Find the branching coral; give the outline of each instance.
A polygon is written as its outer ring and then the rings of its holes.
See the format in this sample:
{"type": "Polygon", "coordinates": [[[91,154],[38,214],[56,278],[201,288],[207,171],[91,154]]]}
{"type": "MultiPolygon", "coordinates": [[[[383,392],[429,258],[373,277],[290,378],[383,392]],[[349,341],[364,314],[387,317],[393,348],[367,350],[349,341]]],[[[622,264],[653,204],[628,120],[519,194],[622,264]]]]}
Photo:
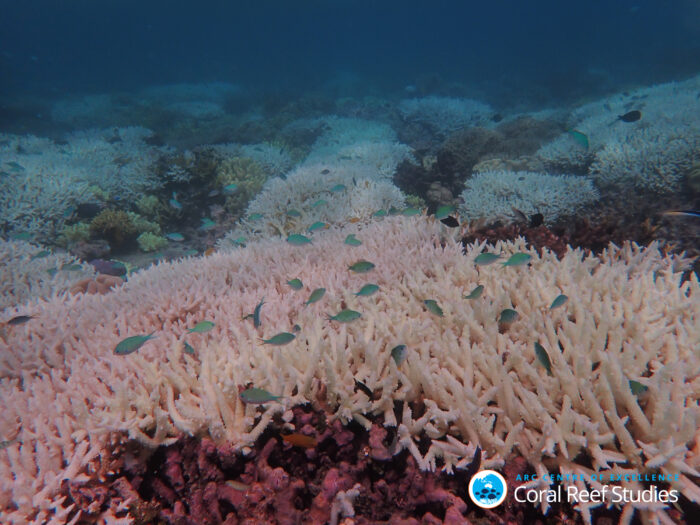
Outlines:
{"type": "Polygon", "coordinates": [[[460,196],[463,202],[459,211],[469,220],[483,218],[489,221],[513,217],[513,207],[528,215],[542,213],[546,222],[553,223],[563,216],[574,216],[598,199],[598,193],[590,179],[581,176],[551,175],[528,172],[493,171],[476,174],[466,182],[464,190],[460,196]]]}
{"type": "MultiPolygon", "coordinates": [[[[181,435],[209,435],[214,441],[240,449],[257,439],[276,416],[289,421],[293,405],[311,402],[330,411],[329,420],[354,421],[371,430],[366,414],[380,415],[397,432],[397,450],[408,449],[421,469],[460,469],[470,462],[478,444],[485,453],[482,465],[496,467],[513,456],[524,456],[537,473],[661,472],[679,477],[671,486],[698,502],[698,397],[700,284],[695,276],[681,284],[682,261],[663,257],[655,248],[611,247],[596,259],[573,250],[562,257],[527,249],[522,241],[463,249],[440,223],[423,218],[386,217],[383,221],[322,232],[313,244],[299,247],[278,241],[259,241],[233,252],[163,264],[133,275],[125,285],[105,295],[57,297],[30,305],[35,318],[17,330],[11,328],[0,342],[0,395],[8,402],[0,415],[0,434],[20,437],[0,458],[0,514],[3,520],[67,521],[73,516],[58,497],[62,478],[84,484],[98,469],[109,433],[120,432],[149,446],[172,444],[181,435]],[[532,257],[529,267],[476,266],[475,257],[486,249],[508,256],[526,250],[532,257]],[[242,404],[238,389],[250,384],[285,397],[261,407],[242,404]],[[153,333],[155,337],[132,355],[114,355],[115,345],[127,336],[153,333]],[[293,290],[286,281],[299,277],[308,291],[323,286],[327,291],[322,301],[304,307],[308,293],[293,290]],[[302,328],[284,348],[260,344],[260,338],[291,330],[295,323],[302,328]],[[349,324],[323,320],[321,313],[335,313],[346,307],[363,315],[349,324]],[[377,264],[370,276],[349,272],[347,267],[362,258],[377,264]],[[515,308],[520,317],[505,330],[496,320],[504,308],[515,308]],[[353,295],[370,277],[381,289],[370,298],[353,295]],[[245,319],[264,296],[260,329],[245,319]],[[215,322],[214,329],[202,334],[186,334],[201,319],[215,322]],[[407,358],[398,367],[390,352],[398,343],[407,345],[407,358]],[[551,376],[536,355],[534,342],[543,346],[551,361],[551,376]],[[436,300],[445,312],[441,318],[426,310],[424,300],[436,300]],[[550,310],[552,299],[562,293],[570,298],[564,309],[550,310]],[[479,283],[485,288],[478,301],[462,298],[479,283]],[[364,242],[360,247],[342,242],[351,232],[364,242]],[[372,399],[354,387],[359,380],[375,393],[372,399]],[[630,379],[648,388],[645,393],[633,392],[630,379]],[[194,349],[194,355],[184,352],[184,340],[194,349]],[[394,400],[405,401],[397,416],[394,400]]],[[[663,508],[636,505],[646,519],[664,517],[663,508]]],[[[577,508],[587,520],[590,509],[584,504],[577,508]]]]}

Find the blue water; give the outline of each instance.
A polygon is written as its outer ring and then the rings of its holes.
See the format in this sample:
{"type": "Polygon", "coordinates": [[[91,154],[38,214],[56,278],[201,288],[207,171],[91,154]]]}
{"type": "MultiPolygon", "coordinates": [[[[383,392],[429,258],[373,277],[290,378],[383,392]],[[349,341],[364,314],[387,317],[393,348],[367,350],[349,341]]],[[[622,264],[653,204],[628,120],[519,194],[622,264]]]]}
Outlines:
{"type": "Polygon", "coordinates": [[[0,94],[41,93],[60,95],[121,89],[137,89],[146,85],[180,82],[226,81],[251,87],[261,93],[297,94],[314,91],[334,96],[392,92],[413,84],[420,92],[478,96],[497,104],[541,103],[591,96],[630,85],[655,83],[694,74],[700,61],[700,3],[695,0],[590,0],[582,3],[551,0],[532,2],[398,1],[227,1],[189,2],[180,0],[146,2],[81,0],[20,2],[0,1],[0,94]]]}

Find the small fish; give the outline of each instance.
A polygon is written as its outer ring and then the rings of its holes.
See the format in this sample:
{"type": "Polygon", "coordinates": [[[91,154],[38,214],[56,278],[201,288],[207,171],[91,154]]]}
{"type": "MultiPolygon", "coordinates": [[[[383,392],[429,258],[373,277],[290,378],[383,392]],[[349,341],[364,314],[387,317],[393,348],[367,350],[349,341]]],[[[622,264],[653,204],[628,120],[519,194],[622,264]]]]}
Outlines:
{"type": "Polygon", "coordinates": [[[375,268],[374,264],[368,261],[364,260],[359,260],[347,268],[350,270],[357,273],[365,273],[370,271],[375,268]]]}
{"type": "Polygon", "coordinates": [[[287,332],[281,332],[268,339],[261,339],[260,341],[264,344],[270,344],[276,346],[280,346],[285,345],[289,343],[294,340],[296,336],[294,334],[287,332]]]}
{"type": "Polygon", "coordinates": [[[536,355],[540,363],[547,371],[548,375],[552,376],[551,366],[551,362],[549,357],[546,351],[542,345],[535,341],[534,346],[536,355]]]}
{"type": "Polygon", "coordinates": [[[296,324],[292,327],[292,331],[297,333],[301,331],[301,329],[300,325],[296,324]]]}
{"type": "Polygon", "coordinates": [[[297,278],[287,281],[287,283],[293,290],[297,290],[297,291],[303,288],[303,284],[301,280],[297,278]]]}
{"type": "Polygon", "coordinates": [[[344,191],[347,189],[345,185],[341,184],[337,184],[331,188],[330,191],[335,193],[344,191]]]}
{"type": "Polygon", "coordinates": [[[387,215],[387,211],[385,210],[378,210],[371,215],[374,217],[383,217],[387,215]]]}
{"type": "Polygon", "coordinates": [[[31,261],[42,258],[46,257],[51,254],[51,252],[47,250],[43,250],[34,255],[30,258],[31,261]]]}
{"type": "Polygon", "coordinates": [[[439,317],[444,317],[444,315],[443,311],[436,301],[431,299],[428,299],[423,301],[427,309],[432,313],[438,316],[439,317]]]}
{"type": "Polygon", "coordinates": [[[131,336],[126,338],[115,346],[114,353],[118,355],[126,355],[134,352],[140,348],[144,344],[149,340],[153,338],[153,333],[146,335],[141,335],[131,336]]]}
{"type": "Polygon", "coordinates": [[[260,315],[261,309],[264,303],[264,298],[263,298],[254,309],[253,316],[254,327],[258,329],[261,325],[260,315]]]}
{"type": "Polygon", "coordinates": [[[349,234],[346,238],[344,242],[344,243],[349,245],[352,246],[358,246],[362,244],[362,241],[358,240],[355,236],[355,234],[349,234]]]}
{"type": "Polygon", "coordinates": [[[465,478],[468,482],[480,470],[482,458],[482,452],[480,446],[477,446],[474,456],[472,460],[468,466],[464,470],[465,478]]]}
{"type": "Polygon", "coordinates": [[[391,350],[391,356],[394,360],[398,368],[405,360],[407,356],[406,345],[404,344],[400,344],[396,346],[391,350]]]}
{"type": "Polygon", "coordinates": [[[6,449],[7,448],[20,441],[19,440],[18,438],[15,438],[11,440],[6,440],[0,441],[0,450],[6,449]]]}
{"type": "Polygon", "coordinates": [[[532,256],[525,253],[519,252],[512,255],[506,262],[502,263],[502,266],[521,266],[527,264],[531,260],[532,256]]]}
{"type": "Polygon", "coordinates": [[[489,265],[495,262],[502,257],[500,254],[488,253],[481,253],[476,257],[474,261],[476,265],[483,266],[489,265]]]}
{"type": "Polygon", "coordinates": [[[253,213],[248,216],[248,220],[253,221],[257,221],[263,218],[263,214],[261,213],[253,213]]]}
{"type": "Polygon", "coordinates": [[[589,141],[588,136],[580,131],[573,129],[567,131],[573,138],[576,142],[586,149],[589,149],[589,141]]]}
{"type": "Polygon", "coordinates": [[[47,270],[47,272],[52,278],[57,274],[58,270],[57,268],[51,268],[47,270]]]}
{"type": "Polygon", "coordinates": [[[316,208],[320,206],[322,206],[328,204],[328,202],[327,201],[323,199],[319,199],[311,205],[312,208],[316,208]]]}
{"type": "Polygon", "coordinates": [[[523,223],[527,223],[528,219],[524,212],[514,207],[510,207],[516,219],[516,221],[523,223]]]}
{"type": "Polygon", "coordinates": [[[637,110],[634,110],[627,113],[618,116],[618,119],[624,122],[629,123],[635,122],[641,119],[642,115],[641,111],[637,110]]]}
{"type": "Polygon", "coordinates": [[[353,321],[361,317],[361,313],[350,309],[345,309],[333,316],[328,316],[328,320],[331,320],[339,322],[346,323],[353,321]]]}
{"type": "Polygon", "coordinates": [[[31,234],[27,232],[22,232],[20,233],[13,233],[9,235],[9,237],[15,240],[30,240],[31,238],[31,234]]]}
{"type": "Polygon", "coordinates": [[[531,228],[535,228],[543,224],[544,220],[544,218],[543,214],[538,212],[534,214],[529,217],[529,225],[531,228]]]}
{"type": "Polygon", "coordinates": [[[173,233],[169,233],[165,234],[165,237],[170,240],[176,242],[180,242],[184,241],[184,237],[181,233],[171,232],[173,233]]]}
{"type": "Polygon", "coordinates": [[[413,207],[407,207],[400,213],[405,216],[413,216],[421,214],[421,210],[417,208],[413,207]]]}
{"type": "Polygon", "coordinates": [[[311,243],[311,239],[301,234],[293,234],[288,236],[287,241],[289,243],[296,246],[300,246],[306,244],[311,243]]]}
{"type": "Polygon", "coordinates": [[[18,163],[14,161],[8,161],[10,162],[6,162],[6,164],[11,170],[16,172],[20,171],[24,171],[25,169],[23,166],[18,163]]]}
{"type": "Polygon", "coordinates": [[[328,226],[325,222],[317,221],[308,227],[307,231],[311,233],[312,232],[319,229],[323,229],[328,228],[328,226]]]}
{"type": "Polygon", "coordinates": [[[238,186],[237,185],[232,183],[232,184],[225,185],[222,189],[223,189],[224,194],[228,194],[229,195],[233,193],[237,190],[238,186]]]}
{"type": "Polygon", "coordinates": [[[325,168],[321,171],[322,172],[320,173],[325,175],[330,173],[330,170],[326,168],[325,168]]]}
{"type": "Polygon", "coordinates": [[[172,192],[172,198],[168,201],[171,207],[177,210],[182,210],[182,205],[177,199],[176,192],[172,192]]]}
{"type": "Polygon", "coordinates": [[[373,394],[372,390],[367,387],[364,383],[355,379],[354,381],[355,387],[354,391],[360,390],[361,391],[368,396],[371,401],[373,398],[373,394]]]}
{"type": "Polygon", "coordinates": [[[220,193],[220,191],[215,189],[209,192],[207,196],[210,198],[217,197],[220,193]]]}
{"type": "Polygon", "coordinates": [[[242,236],[237,238],[232,241],[234,245],[241,246],[245,246],[246,240],[246,238],[242,236]]]}
{"type": "Polygon", "coordinates": [[[379,286],[375,284],[366,284],[356,293],[353,295],[360,296],[369,296],[375,293],[379,290],[379,286]]]}
{"type": "Polygon", "coordinates": [[[444,205],[439,207],[438,207],[435,213],[435,217],[438,221],[446,218],[451,215],[456,211],[456,207],[453,205],[444,205]]]}
{"type": "Polygon", "coordinates": [[[68,271],[78,271],[82,269],[82,265],[80,264],[74,263],[72,264],[65,264],[61,266],[61,270],[68,271]]]}
{"type": "Polygon", "coordinates": [[[183,253],[183,256],[187,257],[191,256],[195,256],[198,255],[199,252],[195,249],[189,249],[183,253]]]}
{"type": "Polygon", "coordinates": [[[629,380],[629,383],[630,389],[633,395],[638,395],[648,390],[648,387],[637,381],[633,380],[629,380]]]}
{"type": "Polygon", "coordinates": [[[441,219],[440,222],[447,226],[451,228],[454,228],[459,227],[459,223],[457,219],[455,217],[449,216],[448,217],[441,219]]]}
{"type": "Polygon", "coordinates": [[[348,222],[353,224],[361,221],[361,218],[357,217],[350,217],[348,220],[348,222]]]}
{"type": "Polygon", "coordinates": [[[287,216],[292,217],[301,217],[301,212],[297,211],[299,210],[291,209],[286,212],[287,216]]]}
{"type": "Polygon", "coordinates": [[[478,285],[467,295],[462,298],[467,299],[478,299],[482,294],[484,289],[484,285],[478,285]]]}
{"type": "Polygon", "coordinates": [[[308,449],[313,448],[317,445],[317,438],[298,433],[293,433],[291,434],[283,435],[282,437],[283,441],[297,447],[306,448],[308,449]]]}
{"type": "Polygon", "coordinates": [[[15,326],[24,324],[35,317],[36,316],[30,315],[20,315],[14,317],[9,320],[6,324],[11,326],[15,326]]]}
{"type": "Polygon", "coordinates": [[[551,304],[549,308],[551,310],[559,307],[563,305],[568,301],[568,297],[567,296],[562,294],[556,297],[551,304]]]}
{"type": "Polygon", "coordinates": [[[314,303],[321,299],[325,294],[326,290],[325,288],[318,288],[314,290],[313,290],[309,297],[309,299],[303,304],[308,305],[314,303]]]}
{"type": "Polygon", "coordinates": [[[207,230],[211,229],[216,226],[215,222],[209,218],[202,218],[201,223],[199,229],[203,230],[207,230]]]}
{"type": "Polygon", "coordinates": [[[277,400],[282,398],[284,396],[276,396],[265,390],[257,388],[252,387],[242,391],[239,395],[239,397],[243,403],[248,404],[262,404],[277,400]]]}
{"type": "Polygon", "coordinates": [[[243,492],[250,490],[250,486],[238,481],[232,480],[228,480],[224,483],[229,486],[235,490],[243,492]]]}
{"type": "Polygon", "coordinates": [[[194,348],[187,342],[185,342],[187,341],[183,342],[184,350],[184,352],[188,354],[193,355],[195,352],[194,348]]]}
{"type": "Polygon", "coordinates": [[[204,320],[197,323],[192,329],[188,329],[188,333],[204,333],[209,331],[216,325],[213,322],[204,320]]]}
{"type": "Polygon", "coordinates": [[[509,324],[515,321],[519,316],[518,312],[512,309],[505,309],[501,311],[498,319],[498,323],[509,324]]]}
{"type": "Polygon", "coordinates": [[[692,210],[672,210],[664,212],[663,211],[662,215],[671,216],[687,216],[700,217],[700,211],[692,210]]]}

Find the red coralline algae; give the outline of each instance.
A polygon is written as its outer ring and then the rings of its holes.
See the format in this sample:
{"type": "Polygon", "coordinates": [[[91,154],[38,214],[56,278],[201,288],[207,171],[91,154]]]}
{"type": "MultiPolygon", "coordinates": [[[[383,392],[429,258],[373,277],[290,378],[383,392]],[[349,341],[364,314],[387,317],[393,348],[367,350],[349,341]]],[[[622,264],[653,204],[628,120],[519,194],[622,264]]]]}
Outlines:
{"type": "MultiPolygon", "coordinates": [[[[454,474],[420,471],[414,458],[406,451],[391,455],[396,430],[384,427],[377,417],[368,432],[356,424],[342,425],[339,421],[327,422],[325,413],[305,407],[293,408],[295,429],[316,438],[319,444],[311,450],[292,446],[281,439],[280,427],[271,424],[247,455],[236,452],[230,443],[218,444],[207,438],[183,438],[172,446],[160,448],[149,456],[130,444],[112,453],[117,458],[110,468],[115,472],[101,485],[66,486],[67,504],[74,503],[81,509],[84,523],[98,522],[99,513],[110,507],[115,515],[131,517],[137,525],[156,523],[184,525],[246,524],[313,525],[333,522],[358,525],[383,524],[411,525],[437,524],[448,525],[500,523],[517,524],[544,522],[545,517],[532,505],[515,502],[510,496],[503,505],[489,512],[472,504],[467,494],[468,473],[457,469],[454,474]],[[357,495],[344,502],[355,516],[343,515],[343,495],[357,488],[357,495]]],[[[513,458],[501,469],[511,487],[518,486],[517,476],[529,472],[525,459],[513,458]]],[[[561,506],[551,511],[548,519],[555,522],[580,523],[580,516],[570,508],[561,506]]]]}

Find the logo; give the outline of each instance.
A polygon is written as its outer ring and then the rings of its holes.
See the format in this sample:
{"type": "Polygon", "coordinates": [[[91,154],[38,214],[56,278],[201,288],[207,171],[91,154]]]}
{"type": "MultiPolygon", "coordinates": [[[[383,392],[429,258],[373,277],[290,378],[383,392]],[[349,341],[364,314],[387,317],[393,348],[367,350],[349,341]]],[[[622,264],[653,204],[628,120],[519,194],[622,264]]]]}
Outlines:
{"type": "Polygon", "coordinates": [[[470,481],[468,489],[469,495],[474,503],[481,508],[491,509],[499,505],[504,501],[507,494],[507,485],[505,480],[501,474],[492,470],[483,470],[474,475],[470,481]]]}

